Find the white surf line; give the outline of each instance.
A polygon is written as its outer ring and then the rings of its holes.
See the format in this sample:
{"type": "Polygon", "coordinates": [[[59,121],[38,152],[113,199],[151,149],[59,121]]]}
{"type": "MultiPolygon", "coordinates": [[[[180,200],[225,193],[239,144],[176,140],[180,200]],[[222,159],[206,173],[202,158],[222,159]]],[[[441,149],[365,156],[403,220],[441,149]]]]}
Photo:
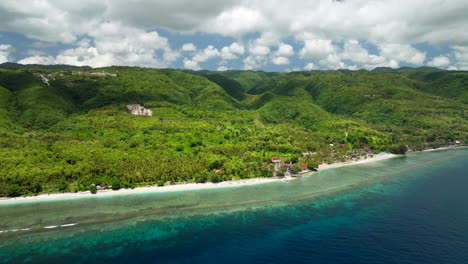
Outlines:
{"type": "Polygon", "coordinates": [[[4,230],[0,230],[0,233],[17,232],[20,231],[27,231],[31,229],[32,228],[22,228],[24,229],[20,229],[4,230]]]}
{"type": "Polygon", "coordinates": [[[59,226],[61,227],[65,227],[74,226],[78,224],[79,223],[73,223],[69,224],[65,224],[59,226]]]}
{"type": "Polygon", "coordinates": [[[50,226],[46,226],[42,228],[48,229],[51,229],[61,227],[68,227],[77,225],[79,223],[69,223],[71,224],[56,225],[50,226]]]}
{"type": "MultiPolygon", "coordinates": [[[[23,228],[19,229],[5,230],[0,230],[0,234],[3,233],[13,232],[24,231],[28,231],[32,229],[30,228],[23,228]]],[[[73,223],[69,224],[59,225],[52,226],[48,226],[42,227],[46,229],[51,229],[59,227],[67,227],[76,225],[79,223],[73,223]]]]}

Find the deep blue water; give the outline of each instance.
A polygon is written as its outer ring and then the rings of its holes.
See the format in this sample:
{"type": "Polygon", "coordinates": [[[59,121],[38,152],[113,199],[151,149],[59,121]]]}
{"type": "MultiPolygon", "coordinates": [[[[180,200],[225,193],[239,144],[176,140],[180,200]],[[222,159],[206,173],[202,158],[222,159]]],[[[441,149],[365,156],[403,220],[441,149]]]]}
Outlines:
{"type": "MultiPolygon", "coordinates": [[[[250,199],[257,199],[262,206],[252,203],[237,205],[234,211],[215,206],[193,209],[182,196],[191,196],[192,201],[200,194],[188,193],[173,194],[164,198],[172,200],[179,195],[182,202],[177,208],[173,206],[166,212],[154,211],[145,204],[139,212],[151,212],[142,217],[131,216],[113,221],[95,221],[91,224],[42,232],[36,232],[0,237],[0,262],[19,263],[188,263],[435,263],[468,263],[468,149],[460,149],[413,154],[372,165],[350,166],[330,170],[322,173],[323,177],[349,177],[366,173],[374,174],[385,173],[392,176],[329,195],[311,198],[304,192],[304,186],[316,180],[314,175],[291,184],[258,186],[246,189],[246,193],[258,193],[250,199]],[[271,191],[287,193],[288,189],[292,193],[283,197],[287,202],[271,198],[271,191]],[[262,191],[268,193],[269,201],[260,202],[262,191]],[[301,192],[301,198],[291,195],[301,192]],[[182,210],[184,205],[190,209],[182,210]]],[[[33,204],[13,207],[0,207],[0,216],[11,218],[7,221],[15,221],[13,210],[31,210],[35,207],[44,205],[33,204]]],[[[223,191],[206,191],[202,194],[215,199],[223,199],[223,191]]],[[[235,196],[224,190],[224,196],[232,206],[235,196]]],[[[85,203],[101,207],[100,200],[90,200],[85,203]]],[[[107,207],[119,198],[112,198],[105,203],[107,207]]],[[[230,191],[245,196],[242,189],[230,191]]],[[[138,199],[155,199],[155,196],[142,196],[138,199]]],[[[81,205],[75,210],[92,210],[81,205]]],[[[46,216],[41,216],[39,221],[47,222],[46,216]]],[[[134,200],[134,207],[144,200],[134,200]]],[[[87,217],[83,217],[76,221],[86,222],[87,217]]],[[[52,204],[47,208],[57,208],[58,204],[52,204]]]]}

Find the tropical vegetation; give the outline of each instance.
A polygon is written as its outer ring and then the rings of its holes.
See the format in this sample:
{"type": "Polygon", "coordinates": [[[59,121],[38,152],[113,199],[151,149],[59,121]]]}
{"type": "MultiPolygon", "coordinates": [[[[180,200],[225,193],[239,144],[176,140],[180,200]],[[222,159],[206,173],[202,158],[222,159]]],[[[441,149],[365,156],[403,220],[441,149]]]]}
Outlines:
{"type": "Polygon", "coordinates": [[[180,182],[216,182],[234,179],[273,176],[272,157],[277,156],[295,172],[301,170],[300,163],[311,169],[324,162],[332,162],[362,155],[370,155],[383,151],[398,153],[466,141],[468,136],[467,121],[468,72],[443,71],[429,68],[416,69],[404,68],[398,70],[381,68],[373,71],[316,71],[281,73],[271,73],[251,71],[185,71],[170,69],[151,69],[132,67],[85,68],[37,67],[0,68],[0,196],[14,196],[56,192],[92,190],[99,188],[128,188],[153,184],[161,185],[180,182]],[[139,104],[153,111],[153,116],[135,116],[128,112],[127,104],[139,104]]]}

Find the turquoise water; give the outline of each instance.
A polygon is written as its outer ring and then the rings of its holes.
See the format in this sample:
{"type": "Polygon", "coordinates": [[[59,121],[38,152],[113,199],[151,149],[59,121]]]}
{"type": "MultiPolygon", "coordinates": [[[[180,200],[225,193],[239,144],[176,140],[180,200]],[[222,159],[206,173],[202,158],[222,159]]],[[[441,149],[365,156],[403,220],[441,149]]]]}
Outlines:
{"type": "Polygon", "coordinates": [[[0,262],[11,263],[84,263],[122,263],[135,262],[158,263],[239,263],[312,263],[467,263],[468,255],[468,173],[468,148],[411,154],[378,162],[326,170],[292,181],[222,189],[85,198],[65,201],[39,202],[0,206],[0,258],[0,262]]]}

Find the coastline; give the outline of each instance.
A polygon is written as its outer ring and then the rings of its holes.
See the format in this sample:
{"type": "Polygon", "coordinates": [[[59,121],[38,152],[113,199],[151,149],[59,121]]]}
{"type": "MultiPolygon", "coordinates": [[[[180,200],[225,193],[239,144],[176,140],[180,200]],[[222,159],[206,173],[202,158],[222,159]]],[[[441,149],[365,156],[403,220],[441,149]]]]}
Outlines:
{"type": "MultiPolygon", "coordinates": [[[[83,198],[88,197],[108,197],[114,195],[121,195],[143,193],[152,193],[197,190],[221,188],[225,188],[245,186],[284,181],[294,179],[294,177],[283,177],[281,178],[259,178],[245,179],[234,181],[227,181],[216,183],[198,183],[180,184],[165,186],[153,186],[137,187],[133,189],[105,190],[100,190],[95,194],[91,194],[89,191],[73,193],[62,193],[42,194],[35,196],[25,196],[9,198],[0,198],[0,205],[5,204],[9,204],[25,202],[33,202],[83,198]]],[[[380,153],[369,158],[358,160],[354,160],[329,164],[323,164],[319,165],[319,170],[334,168],[356,164],[360,164],[378,161],[399,156],[388,153],[380,153]]],[[[315,173],[312,171],[305,174],[315,173]]]]}
{"type": "MultiPolygon", "coordinates": [[[[75,199],[91,197],[107,197],[115,195],[122,195],[144,193],[157,193],[181,191],[198,190],[246,186],[290,180],[296,177],[283,177],[281,178],[259,178],[245,179],[234,181],[227,181],[216,183],[206,182],[208,183],[196,183],[180,184],[164,186],[151,186],[137,187],[133,189],[105,190],[100,190],[95,194],[91,194],[90,191],[80,192],[74,193],[70,192],[64,193],[60,193],[42,194],[34,196],[26,196],[7,198],[0,198],[0,205],[5,204],[13,204],[27,202],[34,202],[75,199]]],[[[371,157],[357,160],[349,160],[342,162],[337,162],[329,164],[320,164],[317,170],[323,170],[358,164],[374,162],[399,156],[401,156],[384,152],[382,152],[371,157]]],[[[442,150],[464,147],[467,147],[463,145],[459,146],[449,146],[433,149],[427,149],[420,151],[412,151],[406,153],[410,154],[422,152],[442,150]]],[[[314,173],[313,170],[304,174],[314,173]]]]}
{"type": "Polygon", "coordinates": [[[170,192],[179,191],[198,190],[220,188],[225,188],[243,186],[260,184],[280,181],[290,179],[293,177],[288,177],[286,178],[260,178],[244,179],[236,181],[227,181],[216,183],[209,182],[205,183],[196,183],[180,184],[164,186],[150,186],[138,187],[131,189],[124,188],[117,190],[113,190],[109,189],[105,190],[98,190],[96,194],[93,194],[88,191],[72,193],[73,192],[45,194],[41,194],[36,196],[26,196],[7,198],[0,198],[0,205],[5,204],[21,202],[30,202],[43,201],[67,199],[72,199],[88,197],[106,197],[114,195],[121,195],[143,193],[170,192]]]}
{"type": "Polygon", "coordinates": [[[321,170],[334,168],[351,165],[357,164],[361,164],[371,162],[397,157],[398,155],[388,153],[384,152],[380,152],[382,153],[377,154],[372,157],[356,160],[348,160],[343,162],[339,162],[328,164],[325,163],[318,166],[318,170],[321,170]]]}

